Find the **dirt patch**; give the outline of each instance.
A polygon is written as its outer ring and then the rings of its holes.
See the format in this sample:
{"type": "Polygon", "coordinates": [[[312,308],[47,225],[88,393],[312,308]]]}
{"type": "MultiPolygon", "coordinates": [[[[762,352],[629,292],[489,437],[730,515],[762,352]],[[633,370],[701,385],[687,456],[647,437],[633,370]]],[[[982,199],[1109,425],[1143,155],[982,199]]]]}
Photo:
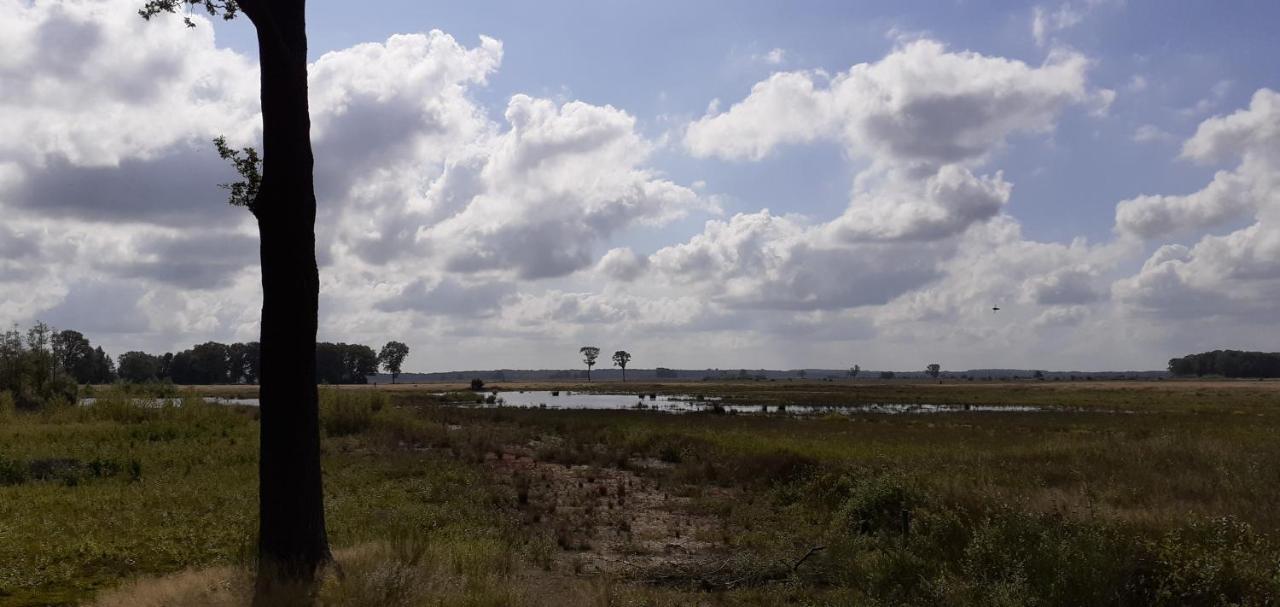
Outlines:
{"type": "Polygon", "coordinates": [[[555,569],[577,573],[607,573],[641,579],[656,571],[701,570],[727,557],[728,529],[720,519],[699,510],[695,499],[730,499],[728,490],[666,486],[638,471],[660,472],[669,465],[655,460],[630,460],[626,469],[593,465],[566,465],[535,460],[536,446],[505,448],[501,454],[489,454],[485,461],[492,472],[514,491],[514,508],[525,526],[549,533],[558,549],[551,559],[555,569]]]}

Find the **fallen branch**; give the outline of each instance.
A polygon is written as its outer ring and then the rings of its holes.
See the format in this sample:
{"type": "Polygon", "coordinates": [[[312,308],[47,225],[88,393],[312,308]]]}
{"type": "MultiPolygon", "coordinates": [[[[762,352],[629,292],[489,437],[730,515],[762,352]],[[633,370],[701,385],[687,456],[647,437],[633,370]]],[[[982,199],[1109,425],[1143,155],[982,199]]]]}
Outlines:
{"type": "Polygon", "coordinates": [[[812,547],[792,565],[791,570],[794,574],[798,568],[802,564],[810,557],[814,554],[825,549],[827,547],[823,545],[818,545],[812,547]]]}

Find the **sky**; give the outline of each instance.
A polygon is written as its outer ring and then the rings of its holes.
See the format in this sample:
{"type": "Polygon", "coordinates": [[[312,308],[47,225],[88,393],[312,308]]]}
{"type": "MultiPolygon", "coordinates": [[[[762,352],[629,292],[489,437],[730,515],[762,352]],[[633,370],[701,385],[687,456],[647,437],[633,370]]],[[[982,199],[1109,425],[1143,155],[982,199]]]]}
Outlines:
{"type": "MultiPolygon", "coordinates": [[[[321,277],[320,339],[379,345],[394,338],[411,346],[405,371],[576,367],[580,345],[632,352],[634,367],[920,369],[935,361],[945,369],[1004,367],[1079,370],[1160,369],[1174,355],[1220,348],[1276,350],[1280,267],[1280,45],[1273,33],[1280,4],[1095,0],[1052,2],[653,2],[498,1],[429,3],[396,0],[376,3],[309,2],[310,93],[319,209],[317,232],[321,277]]],[[[254,341],[261,302],[255,223],[216,186],[236,177],[210,144],[220,134],[237,146],[257,145],[261,136],[254,34],[248,21],[139,19],[139,0],[0,1],[0,227],[0,322],[75,328],[112,353],[176,351],[204,341],[254,341]]]]}

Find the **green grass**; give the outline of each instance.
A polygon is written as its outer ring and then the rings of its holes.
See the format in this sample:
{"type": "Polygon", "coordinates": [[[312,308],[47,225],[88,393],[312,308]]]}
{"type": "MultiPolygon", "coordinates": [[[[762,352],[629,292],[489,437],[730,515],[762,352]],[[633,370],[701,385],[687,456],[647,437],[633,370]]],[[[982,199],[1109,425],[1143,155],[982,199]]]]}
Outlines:
{"type": "MultiPolygon", "coordinates": [[[[131,577],[164,574],[192,567],[245,564],[250,559],[256,531],[257,426],[253,409],[206,405],[192,398],[161,408],[141,408],[124,399],[104,398],[95,406],[8,418],[0,428],[0,471],[7,467],[28,471],[0,484],[0,605],[71,604],[91,597],[97,591],[131,577]],[[52,477],[36,479],[28,470],[50,461],[66,462],[52,477]],[[121,471],[109,475],[93,474],[92,462],[113,462],[121,471]]],[[[431,460],[405,452],[379,452],[352,441],[329,440],[325,444],[325,476],[331,542],[340,547],[402,535],[408,530],[431,530],[442,539],[453,536],[499,541],[504,525],[488,490],[475,470],[451,461],[431,460]]]]}
{"type": "MultiPolygon", "coordinates": [[[[708,396],[755,390],[761,400],[821,398],[846,403],[873,396],[883,402],[928,402],[940,390],[977,402],[1094,403],[1078,411],[805,417],[443,407],[449,396],[355,390],[323,392],[324,464],[330,538],[347,575],[326,585],[324,604],[622,605],[1269,605],[1280,601],[1280,417],[1273,387],[1127,384],[1028,388],[999,398],[993,389],[915,384],[835,387],[816,382],[779,386],[700,385],[708,396]],[[483,463],[494,454],[532,444],[538,461],[631,470],[673,495],[689,496],[688,514],[712,516],[718,526],[697,531],[721,548],[703,569],[649,567],[593,577],[548,570],[554,530],[520,523],[515,491],[483,463]],[[793,562],[815,546],[824,546],[797,568],[793,562]]],[[[97,405],[28,414],[0,412],[0,605],[72,604],[127,581],[197,568],[243,591],[255,528],[257,426],[252,408],[210,406],[187,396],[162,407],[137,407],[125,395],[106,392],[97,405]]],[[[156,585],[125,588],[104,604],[125,606],[157,593],[156,585]]],[[[188,597],[144,604],[212,604],[188,597]]]]}

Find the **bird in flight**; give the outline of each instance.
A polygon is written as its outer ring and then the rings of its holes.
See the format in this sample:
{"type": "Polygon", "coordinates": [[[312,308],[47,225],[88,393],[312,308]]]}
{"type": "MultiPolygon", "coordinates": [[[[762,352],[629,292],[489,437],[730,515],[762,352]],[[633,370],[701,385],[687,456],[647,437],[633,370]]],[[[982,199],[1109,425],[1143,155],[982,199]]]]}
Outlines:
{"type": "Polygon", "coordinates": [[[998,306],[993,306],[992,309],[993,312],[997,312],[1001,310],[1002,309],[998,306]]]}

